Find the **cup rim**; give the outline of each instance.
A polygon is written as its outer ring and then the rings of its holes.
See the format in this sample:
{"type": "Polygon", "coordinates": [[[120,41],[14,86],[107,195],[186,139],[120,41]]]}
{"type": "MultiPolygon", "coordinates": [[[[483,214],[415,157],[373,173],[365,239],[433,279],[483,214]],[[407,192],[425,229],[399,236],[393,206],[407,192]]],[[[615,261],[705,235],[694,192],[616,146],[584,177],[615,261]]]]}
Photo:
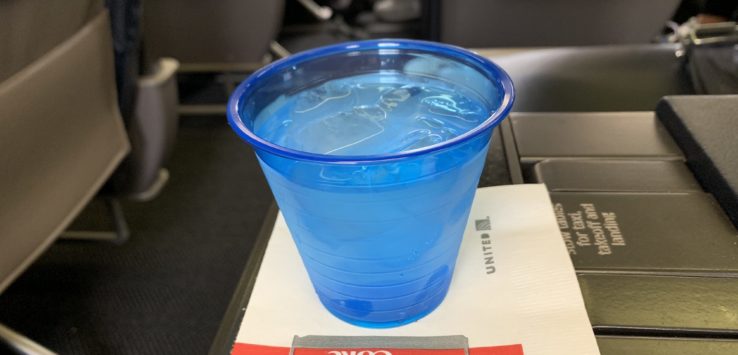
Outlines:
{"type": "Polygon", "coordinates": [[[508,74],[500,67],[491,61],[473,52],[460,47],[434,42],[403,39],[380,39],[348,42],[321,47],[297,53],[269,64],[256,71],[240,84],[230,96],[227,106],[227,120],[238,136],[257,149],[288,158],[294,159],[342,164],[355,164],[393,160],[417,156],[452,147],[467,141],[498,125],[510,113],[515,97],[513,83],[508,74]],[[260,81],[284,69],[317,57],[324,57],[347,52],[375,50],[377,49],[411,50],[439,54],[462,61],[466,60],[477,65],[477,69],[483,70],[500,83],[503,91],[503,96],[499,106],[490,115],[487,119],[472,129],[449,140],[416,149],[392,153],[364,155],[333,155],[307,152],[280,146],[260,137],[245,125],[239,112],[239,108],[246,94],[255,89],[260,81]]]}

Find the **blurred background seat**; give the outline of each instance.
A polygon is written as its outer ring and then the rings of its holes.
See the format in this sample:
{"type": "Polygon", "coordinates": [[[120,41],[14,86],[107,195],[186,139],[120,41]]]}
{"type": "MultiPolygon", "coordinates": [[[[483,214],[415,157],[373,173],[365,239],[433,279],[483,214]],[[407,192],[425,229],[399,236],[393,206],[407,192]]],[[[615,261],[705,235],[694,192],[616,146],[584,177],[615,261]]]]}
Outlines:
{"type": "Polygon", "coordinates": [[[204,1],[192,0],[152,0],[143,2],[143,22],[145,54],[149,60],[165,57],[175,58],[181,63],[180,72],[232,71],[251,71],[263,64],[272,42],[280,28],[284,1],[236,0],[204,1]]]}
{"type": "Polygon", "coordinates": [[[179,0],[152,0],[143,2],[144,55],[148,62],[163,57],[170,57],[179,61],[180,114],[221,114],[225,112],[224,103],[236,84],[248,74],[271,60],[269,52],[280,28],[285,4],[283,0],[223,0],[217,1],[179,0]]]}
{"type": "Polygon", "coordinates": [[[680,0],[658,0],[645,2],[634,0],[602,1],[574,0],[533,1],[471,0],[437,0],[434,8],[436,27],[431,34],[444,42],[468,47],[491,48],[481,53],[492,58],[510,73],[519,95],[514,107],[514,111],[603,111],[652,110],[663,95],[688,94],[693,91],[680,62],[675,55],[677,45],[654,44],[679,6],[680,0]],[[510,53],[499,48],[529,48],[529,50],[510,53]]]}
{"type": "Polygon", "coordinates": [[[431,23],[424,22],[424,12],[438,5],[424,0],[289,0],[285,10],[285,21],[279,36],[279,41],[289,52],[296,52],[320,46],[344,41],[377,38],[407,38],[428,39],[427,32],[431,23]]]}
{"type": "Polygon", "coordinates": [[[679,0],[611,0],[601,1],[579,0],[516,1],[500,0],[440,0],[436,10],[439,14],[439,39],[444,42],[469,47],[516,47],[573,46],[615,44],[641,44],[648,43],[661,34],[665,24],[672,17],[680,2],[679,0]]]}
{"type": "Polygon", "coordinates": [[[693,94],[694,90],[685,72],[683,61],[675,56],[677,45],[667,44],[645,44],[637,45],[570,47],[516,51],[511,54],[503,50],[477,50],[481,55],[491,58],[511,75],[518,93],[513,110],[525,112],[556,111],[643,111],[652,110],[660,98],[666,95],[693,94]]]}

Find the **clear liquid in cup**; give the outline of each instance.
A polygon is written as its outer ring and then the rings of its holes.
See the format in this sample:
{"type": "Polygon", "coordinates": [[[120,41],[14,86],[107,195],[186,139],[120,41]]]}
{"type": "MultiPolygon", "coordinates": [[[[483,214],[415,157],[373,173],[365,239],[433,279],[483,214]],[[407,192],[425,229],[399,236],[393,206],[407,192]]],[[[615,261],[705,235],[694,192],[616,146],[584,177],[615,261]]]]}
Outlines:
{"type": "Polygon", "coordinates": [[[489,116],[482,101],[474,94],[451,83],[428,77],[395,72],[368,74],[332,80],[290,96],[282,96],[264,109],[255,120],[255,131],[259,136],[284,147],[312,153],[339,155],[364,155],[394,153],[416,149],[443,142],[464,133],[477,126],[489,116]]]}

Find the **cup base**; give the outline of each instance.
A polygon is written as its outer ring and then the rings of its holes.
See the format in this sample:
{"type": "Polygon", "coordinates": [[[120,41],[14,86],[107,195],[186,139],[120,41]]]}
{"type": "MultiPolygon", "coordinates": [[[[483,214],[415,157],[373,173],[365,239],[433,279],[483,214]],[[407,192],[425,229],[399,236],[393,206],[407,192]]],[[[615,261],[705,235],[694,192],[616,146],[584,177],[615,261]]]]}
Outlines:
{"type": "Polygon", "coordinates": [[[376,329],[394,328],[413,323],[423,318],[435,310],[443,301],[448,293],[448,288],[445,293],[434,302],[425,310],[411,317],[402,320],[383,322],[376,322],[364,321],[349,317],[335,311],[327,306],[321,301],[325,309],[326,309],[335,317],[349,324],[365,328],[376,329]]]}

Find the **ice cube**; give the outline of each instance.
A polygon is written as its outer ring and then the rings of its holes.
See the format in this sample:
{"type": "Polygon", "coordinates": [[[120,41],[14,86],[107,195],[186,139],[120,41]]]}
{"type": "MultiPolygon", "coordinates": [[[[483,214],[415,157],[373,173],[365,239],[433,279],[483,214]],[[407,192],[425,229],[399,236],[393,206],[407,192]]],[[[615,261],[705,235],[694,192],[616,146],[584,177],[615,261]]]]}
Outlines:
{"type": "Polygon", "coordinates": [[[316,109],[330,101],[345,98],[351,95],[352,89],[349,85],[333,82],[329,82],[301,93],[297,101],[294,111],[297,113],[305,113],[316,109]]]}
{"type": "Polygon", "coordinates": [[[429,129],[417,129],[410,132],[403,137],[399,146],[401,147],[400,151],[404,151],[416,149],[436,144],[444,141],[444,138],[436,133],[429,129]]]}
{"type": "Polygon", "coordinates": [[[422,99],[421,102],[429,112],[434,114],[457,118],[467,122],[478,122],[481,116],[481,108],[477,105],[473,105],[469,99],[456,95],[440,94],[442,95],[429,96],[422,99]]]}
{"type": "Polygon", "coordinates": [[[422,91],[422,89],[416,86],[402,86],[402,87],[389,90],[385,92],[381,95],[379,99],[378,104],[383,110],[389,111],[395,108],[402,102],[422,91]]]}
{"type": "Polygon", "coordinates": [[[378,121],[384,121],[387,117],[386,113],[383,109],[376,105],[362,105],[354,107],[354,113],[360,116],[378,121]]]}
{"type": "Polygon", "coordinates": [[[367,113],[377,113],[372,110],[365,110],[353,109],[347,112],[342,112],[309,122],[298,134],[300,135],[301,149],[309,152],[325,154],[341,154],[345,155],[356,154],[368,154],[367,151],[362,152],[362,148],[367,148],[360,144],[383,132],[384,128],[375,117],[367,113]]]}
{"type": "Polygon", "coordinates": [[[441,120],[437,118],[421,115],[415,118],[420,123],[433,129],[436,129],[444,127],[445,123],[441,120]]]}

